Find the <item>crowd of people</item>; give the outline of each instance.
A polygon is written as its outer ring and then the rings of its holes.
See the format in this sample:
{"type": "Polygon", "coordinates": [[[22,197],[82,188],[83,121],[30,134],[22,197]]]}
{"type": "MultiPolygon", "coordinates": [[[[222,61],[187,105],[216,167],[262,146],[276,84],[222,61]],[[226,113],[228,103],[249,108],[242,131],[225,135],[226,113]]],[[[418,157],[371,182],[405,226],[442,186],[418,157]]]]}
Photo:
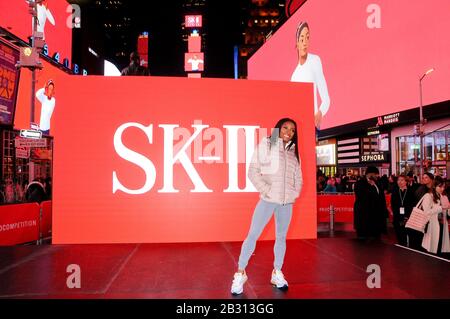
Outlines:
{"type": "Polygon", "coordinates": [[[29,183],[25,182],[21,183],[19,182],[15,182],[10,179],[5,180],[0,182],[0,204],[10,204],[32,202],[36,202],[41,203],[42,201],[51,200],[52,196],[52,181],[50,177],[44,178],[37,178],[29,183]]]}
{"type": "Polygon", "coordinates": [[[387,222],[390,213],[392,217],[392,222],[398,244],[417,250],[437,254],[450,253],[450,245],[448,225],[449,209],[449,203],[447,195],[449,190],[445,180],[440,176],[435,176],[428,172],[423,175],[419,184],[414,176],[403,175],[380,178],[377,167],[368,167],[365,176],[355,183],[354,188],[355,195],[354,214],[354,226],[359,240],[379,239],[381,235],[387,233],[387,222]],[[409,228],[407,223],[415,206],[421,209],[427,216],[428,220],[424,232],[409,228]],[[386,204],[386,194],[390,194],[391,198],[390,205],[386,204]]]}
{"type": "Polygon", "coordinates": [[[368,167],[364,176],[342,176],[338,174],[334,176],[326,176],[318,169],[317,174],[317,192],[324,194],[355,193],[354,214],[354,226],[358,239],[363,240],[379,239],[381,235],[387,234],[389,216],[391,216],[393,226],[398,244],[417,250],[440,254],[450,252],[450,243],[448,225],[448,219],[450,215],[448,196],[450,192],[450,181],[447,181],[440,176],[436,176],[428,172],[423,175],[419,184],[418,179],[411,171],[407,174],[379,176],[379,170],[375,167],[368,167]],[[415,206],[429,214],[429,220],[423,233],[405,226],[415,206]],[[390,202],[386,200],[386,195],[390,195],[390,202]]]}
{"type": "Polygon", "coordinates": [[[316,179],[316,187],[318,193],[351,193],[354,191],[353,187],[355,183],[362,177],[354,175],[348,176],[343,176],[339,174],[332,176],[327,176],[318,168],[316,179]]]}

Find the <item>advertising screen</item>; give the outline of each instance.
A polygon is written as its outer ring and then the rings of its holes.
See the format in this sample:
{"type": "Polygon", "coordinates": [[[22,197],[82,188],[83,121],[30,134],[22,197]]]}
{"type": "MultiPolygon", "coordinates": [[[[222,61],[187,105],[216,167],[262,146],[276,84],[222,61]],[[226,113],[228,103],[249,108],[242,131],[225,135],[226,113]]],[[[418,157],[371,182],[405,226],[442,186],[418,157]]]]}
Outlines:
{"type": "MultiPolygon", "coordinates": [[[[53,210],[53,243],[207,242],[243,240],[247,234],[259,194],[248,178],[247,171],[255,148],[264,136],[270,135],[271,129],[281,118],[290,117],[297,121],[298,145],[304,182],[300,197],[296,202],[287,238],[315,238],[317,223],[315,180],[315,143],[312,107],[313,93],[311,84],[217,79],[202,79],[194,81],[186,78],[137,77],[108,78],[95,76],[87,77],[68,77],[57,86],[57,108],[51,125],[54,133],[53,210]],[[295,111],[298,103],[307,106],[300,112],[295,111]]],[[[262,234],[262,239],[274,239],[274,222],[262,234]]]]}
{"type": "MultiPolygon", "coordinates": [[[[66,0],[45,0],[38,6],[37,13],[39,23],[37,31],[43,32],[45,41],[48,47],[48,55],[52,57],[56,52],[60,53],[60,61],[63,61],[64,58],[71,59],[72,42],[72,25],[73,21],[72,8],[66,0]]],[[[29,4],[24,0],[20,1],[0,0],[0,26],[27,42],[32,33],[32,17],[29,11],[29,4]]]]}
{"type": "Polygon", "coordinates": [[[15,107],[19,77],[19,70],[15,66],[19,57],[19,51],[1,42],[0,43],[0,125],[12,125],[14,117],[15,107]]]}
{"type": "MultiPolygon", "coordinates": [[[[60,69],[42,59],[41,60],[44,69],[36,71],[36,93],[40,90],[44,89],[47,84],[50,80],[54,85],[53,95],[54,103],[51,114],[42,109],[42,103],[39,99],[35,98],[35,107],[34,120],[37,125],[41,126],[41,115],[42,113],[46,114],[47,120],[44,120],[51,126],[53,119],[53,115],[59,112],[59,103],[58,99],[59,91],[65,91],[64,86],[65,88],[66,79],[70,79],[69,75],[60,69]]],[[[31,84],[32,80],[31,71],[28,69],[21,69],[20,81],[19,82],[15,116],[14,123],[14,128],[19,129],[29,129],[31,126],[31,84]]],[[[50,135],[54,135],[51,130],[50,135]]],[[[44,107],[48,106],[45,102],[44,107]]]]}
{"type": "Polygon", "coordinates": [[[204,71],[204,53],[185,53],[185,71],[204,71]]]}
{"type": "Polygon", "coordinates": [[[248,61],[248,79],[308,82],[315,84],[315,111],[319,128],[324,129],[408,109],[419,106],[419,79],[428,69],[435,68],[422,82],[424,106],[450,99],[450,60],[447,55],[450,50],[450,38],[445,34],[450,28],[450,1],[446,0],[419,1],[401,0],[344,0],[340,1],[318,0],[307,0],[284,25],[271,36],[268,40],[248,61]]]}

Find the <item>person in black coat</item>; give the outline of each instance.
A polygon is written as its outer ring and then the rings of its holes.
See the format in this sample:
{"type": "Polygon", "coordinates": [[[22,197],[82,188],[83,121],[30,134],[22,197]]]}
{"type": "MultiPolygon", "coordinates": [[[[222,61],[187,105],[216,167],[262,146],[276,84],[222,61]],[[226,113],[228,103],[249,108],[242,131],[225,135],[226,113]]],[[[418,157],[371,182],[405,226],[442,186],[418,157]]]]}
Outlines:
{"type": "Polygon", "coordinates": [[[379,238],[381,234],[387,232],[387,225],[388,211],[386,205],[385,195],[382,187],[378,182],[379,172],[377,168],[372,166],[369,166],[366,171],[366,175],[355,183],[354,192],[355,190],[354,217],[354,227],[357,233],[357,237],[360,239],[373,238],[379,238]]]}
{"type": "Polygon", "coordinates": [[[405,228],[406,222],[411,214],[412,210],[415,205],[415,196],[414,192],[412,188],[407,186],[407,177],[404,175],[399,175],[397,179],[397,185],[392,188],[391,199],[391,206],[393,214],[393,224],[397,239],[398,244],[405,246],[407,246],[408,242],[407,237],[407,232],[405,228]]]}

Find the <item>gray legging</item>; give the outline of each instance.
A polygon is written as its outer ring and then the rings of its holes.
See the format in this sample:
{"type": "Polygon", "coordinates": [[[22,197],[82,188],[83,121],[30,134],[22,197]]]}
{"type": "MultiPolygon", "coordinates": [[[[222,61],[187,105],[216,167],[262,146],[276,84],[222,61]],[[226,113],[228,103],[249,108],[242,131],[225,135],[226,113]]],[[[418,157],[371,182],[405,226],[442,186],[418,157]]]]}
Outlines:
{"type": "Polygon", "coordinates": [[[292,204],[281,205],[281,204],[267,202],[261,199],[257,205],[254,212],[250,229],[247,237],[243,243],[238,263],[239,269],[244,270],[246,267],[251,256],[255,250],[256,242],[260,236],[263,230],[269,221],[273,213],[275,213],[276,237],[274,248],[274,253],[275,257],[274,264],[274,268],[281,270],[283,264],[286,248],[286,236],[292,216],[292,204]]]}

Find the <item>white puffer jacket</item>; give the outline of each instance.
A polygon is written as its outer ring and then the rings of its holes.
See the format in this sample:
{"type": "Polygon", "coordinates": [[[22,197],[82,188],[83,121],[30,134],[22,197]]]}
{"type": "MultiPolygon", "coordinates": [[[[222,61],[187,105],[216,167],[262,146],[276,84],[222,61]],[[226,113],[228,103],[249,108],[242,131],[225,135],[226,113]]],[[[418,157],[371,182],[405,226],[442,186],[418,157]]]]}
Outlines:
{"type": "Polygon", "coordinates": [[[301,162],[297,161],[295,154],[295,145],[292,145],[289,150],[284,147],[282,139],[278,138],[277,144],[270,148],[270,138],[264,138],[255,151],[252,157],[251,163],[249,167],[248,177],[260,194],[260,198],[266,201],[284,205],[294,203],[295,199],[299,197],[303,183],[301,167],[301,162]]]}

